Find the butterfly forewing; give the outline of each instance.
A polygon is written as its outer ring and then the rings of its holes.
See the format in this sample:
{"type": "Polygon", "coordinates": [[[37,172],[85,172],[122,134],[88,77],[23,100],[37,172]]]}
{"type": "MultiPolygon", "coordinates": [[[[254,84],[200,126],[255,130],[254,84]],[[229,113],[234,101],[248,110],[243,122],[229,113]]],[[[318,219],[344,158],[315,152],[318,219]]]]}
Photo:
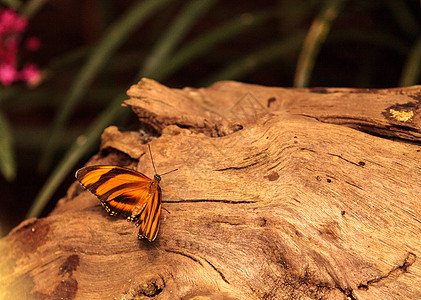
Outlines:
{"type": "Polygon", "coordinates": [[[140,226],[138,238],[146,237],[150,241],[154,240],[157,234],[159,226],[159,219],[161,208],[161,190],[157,181],[151,179],[139,172],[133,170],[115,166],[89,166],[83,168],[76,172],[76,177],[81,183],[85,187],[99,198],[106,210],[112,215],[120,213],[127,217],[132,221],[136,221],[136,225],[140,226]]]}

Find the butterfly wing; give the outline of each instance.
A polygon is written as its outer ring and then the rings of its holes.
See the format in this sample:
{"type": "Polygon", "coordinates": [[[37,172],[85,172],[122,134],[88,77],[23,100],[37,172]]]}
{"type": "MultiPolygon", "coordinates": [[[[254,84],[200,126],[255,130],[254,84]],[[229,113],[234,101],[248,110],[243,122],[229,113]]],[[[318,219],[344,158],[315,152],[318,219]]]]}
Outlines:
{"type": "Polygon", "coordinates": [[[159,228],[161,209],[161,189],[158,183],[154,183],[154,187],[155,191],[151,195],[143,209],[142,213],[140,214],[136,223],[136,226],[140,226],[139,227],[138,239],[145,237],[150,241],[152,241],[156,238],[159,228]]]}
{"type": "Polygon", "coordinates": [[[140,225],[139,238],[144,237],[151,241],[156,237],[159,226],[159,219],[161,208],[161,190],[158,183],[139,172],[130,169],[114,166],[89,166],[81,169],[76,172],[76,177],[82,185],[99,198],[106,210],[112,215],[120,213],[132,221],[136,221],[136,226],[140,225]]]}

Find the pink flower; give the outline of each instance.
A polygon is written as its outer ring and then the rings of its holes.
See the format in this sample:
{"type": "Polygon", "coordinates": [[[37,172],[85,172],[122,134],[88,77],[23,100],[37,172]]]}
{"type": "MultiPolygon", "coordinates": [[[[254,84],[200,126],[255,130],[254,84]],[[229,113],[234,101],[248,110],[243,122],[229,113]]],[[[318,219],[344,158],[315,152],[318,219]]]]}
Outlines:
{"type": "Polygon", "coordinates": [[[0,34],[5,33],[21,33],[25,31],[27,23],[26,19],[16,14],[17,13],[10,9],[6,10],[0,11],[0,34]]]}
{"type": "Polygon", "coordinates": [[[0,81],[3,85],[8,86],[14,81],[16,80],[17,76],[17,72],[15,68],[15,67],[10,64],[4,63],[5,64],[0,64],[0,81]]]}
{"type": "MultiPolygon", "coordinates": [[[[0,8],[0,81],[5,87],[11,84],[15,81],[22,80],[27,82],[31,86],[37,85],[41,79],[41,74],[38,68],[33,64],[26,64],[20,72],[17,68],[18,64],[18,52],[22,36],[27,26],[27,20],[23,17],[19,16],[17,13],[10,9],[6,10],[0,8]]],[[[26,41],[26,48],[31,51],[37,50],[40,46],[40,42],[38,38],[32,37],[26,41]]]]}
{"type": "Polygon", "coordinates": [[[19,78],[24,81],[26,81],[29,86],[35,86],[40,82],[42,78],[41,73],[37,66],[33,64],[29,64],[25,65],[21,72],[19,74],[19,78]]]}

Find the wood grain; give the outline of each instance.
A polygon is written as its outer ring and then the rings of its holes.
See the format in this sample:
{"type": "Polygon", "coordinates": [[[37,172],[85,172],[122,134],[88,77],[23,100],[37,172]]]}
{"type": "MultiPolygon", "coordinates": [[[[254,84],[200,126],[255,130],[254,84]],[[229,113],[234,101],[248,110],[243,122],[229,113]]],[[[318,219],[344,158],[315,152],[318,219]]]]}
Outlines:
{"type": "MultiPolygon", "coordinates": [[[[135,226],[121,218],[108,216],[95,197],[75,183],[47,218],[26,220],[0,241],[0,297],[7,299],[214,299],[421,299],[421,206],[420,87],[378,90],[338,89],[293,89],[266,87],[235,82],[221,82],[204,89],[171,89],[151,80],[144,79],[128,91],[130,99],[125,102],[138,116],[140,121],[160,134],[150,142],[158,174],[177,168],[177,172],[163,176],[161,187],[170,190],[164,192],[161,228],[156,241],[137,240],[135,226]]],[[[144,137],[139,131],[123,132],[112,126],[104,131],[100,151],[88,164],[116,164],[135,168],[152,178],[153,170],[144,137]]]]}

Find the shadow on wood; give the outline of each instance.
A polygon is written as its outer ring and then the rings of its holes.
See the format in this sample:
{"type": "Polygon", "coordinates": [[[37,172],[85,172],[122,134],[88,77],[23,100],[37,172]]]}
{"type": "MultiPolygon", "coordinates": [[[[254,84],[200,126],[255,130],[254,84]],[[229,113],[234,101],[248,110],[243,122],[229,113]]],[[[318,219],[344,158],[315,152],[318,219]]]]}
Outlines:
{"type": "MultiPolygon", "coordinates": [[[[421,146],[421,87],[378,90],[338,89],[298,89],[274,88],[231,82],[221,82],[204,89],[170,89],[151,80],[144,79],[128,91],[130,99],[125,102],[149,128],[160,134],[150,142],[158,174],[178,168],[177,172],[165,175],[160,185],[173,193],[164,192],[160,231],[156,241],[138,240],[135,225],[121,218],[108,216],[94,196],[74,183],[49,217],[26,220],[0,241],[0,296],[6,299],[139,299],[146,296],[161,299],[189,299],[198,296],[211,299],[421,299],[421,146]]],[[[121,132],[112,125],[103,132],[101,150],[88,164],[116,164],[136,169],[152,178],[153,170],[142,131],[121,132]]]]}

